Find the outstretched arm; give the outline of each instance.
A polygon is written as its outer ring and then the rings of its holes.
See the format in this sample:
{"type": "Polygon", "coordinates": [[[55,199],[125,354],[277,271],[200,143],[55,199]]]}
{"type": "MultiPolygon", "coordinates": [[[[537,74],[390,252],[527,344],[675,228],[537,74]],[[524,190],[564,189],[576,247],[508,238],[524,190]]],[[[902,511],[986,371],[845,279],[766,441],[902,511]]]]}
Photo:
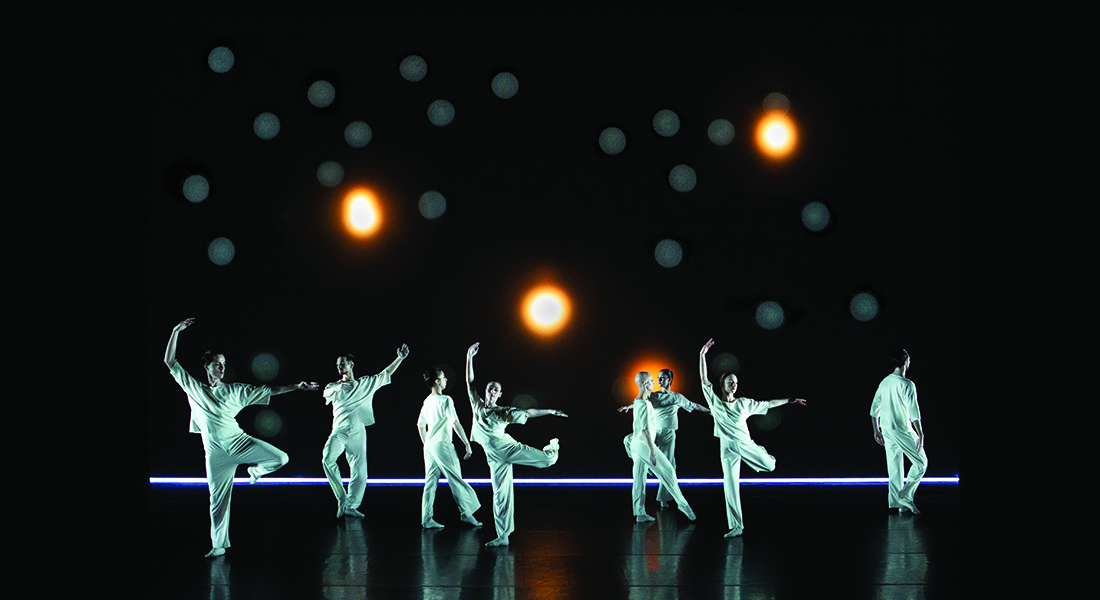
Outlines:
{"type": "Polygon", "coordinates": [[[544,416],[552,416],[569,417],[563,412],[556,409],[527,409],[526,413],[529,418],[544,416]]]}
{"type": "Polygon", "coordinates": [[[164,360],[165,364],[170,367],[174,366],[176,362],[176,352],[177,340],[179,332],[194,323],[195,318],[187,318],[182,321],[173,328],[166,350],[164,360]]]}
{"type": "Polygon", "coordinates": [[[706,359],[706,353],[714,343],[713,337],[704,344],[704,345],[700,351],[699,360],[699,365],[701,381],[703,386],[706,387],[711,386],[708,377],[706,359]]]}
{"type": "Polygon", "coordinates": [[[707,406],[700,404],[696,403],[692,403],[694,406],[693,410],[699,411],[708,414],[712,414],[712,411],[707,406]]]}
{"type": "Polygon", "coordinates": [[[403,361],[409,354],[409,350],[406,344],[402,344],[396,351],[397,355],[396,359],[388,366],[387,366],[385,370],[391,377],[403,361]]]}
{"type": "Polygon", "coordinates": [[[806,400],[799,398],[787,398],[785,399],[778,399],[765,401],[769,409],[789,403],[802,405],[806,405],[806,400]]]}
{"type": "Polygon", "coordinates": [[[307,382],[303,381],[297,384],[294,384],[271,386],[272,394],[273,396],[299,390],[315,390],[319,389],[319,384],[316,382],[307,382]]]}

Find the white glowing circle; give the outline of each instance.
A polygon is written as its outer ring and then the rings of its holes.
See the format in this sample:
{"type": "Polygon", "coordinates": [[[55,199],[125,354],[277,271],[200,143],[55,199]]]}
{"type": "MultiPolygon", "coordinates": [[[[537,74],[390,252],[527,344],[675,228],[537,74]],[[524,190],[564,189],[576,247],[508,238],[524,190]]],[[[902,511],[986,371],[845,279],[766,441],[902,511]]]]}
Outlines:
{"type": "Polygon", "coordinates": [[[219,46],[210,51],[207,58],[208,65],[211,70],[217,73],[226,73],[233,67],[235,59],[232,51],[228,48],[223,46],[219,46]]]}
{"type": "Polygon", "coordinates": [[[232,242],[223,236],[215,239],[208,244],[207,253],[209,260],[216,265],[220,266],[224,266],[230,263],[235,257],[235,248],[232,242]]]}
{"type": "Polygon", "coordinates": [[[801,213],[801,219],[804,226],[809,230],[815,232],[821,231],[827,227],[830,221],[830,213],[827,207],[823,203],[814,201],[805,205],[801,213]]]}
{"type": "Polygon", "coordinates": [[[186,199],[193,203],[197,203],[201,202],[207,198],[209,194],[209,183],[206,178],[201,175],[192,175],[187,177],[182,186],[182,192],[186,199]]]}
{"type": "Polygon", "coordinates": [[[421,195],[418,204],[419,211],[426,219],[436,219],[443,215],[446,210],[446,199],[442,194],[436,191],[428,191],[421,195]]]}
{"type": "Polygon", "coordinates": [[[728,120],[722,119],[716,119],[709,124],[707,133],[710,141],[716,145],[722,146],[730,144],[734,138],[734,126],[728,120]]]}
{"type": "Polygon", "coordinates": [[[273,381],[278,375],[279,371],[279,362],[275,356],[269,353],[261,353],[254,357],[251,363],[251,371],[255,378],[265,382],[273,381]]]}
{"type": "Polygon", "coordinates": [[[262,139],[267,140],[273,139],[279,133],[281,126],[278,117],[272,113],[268,112],[263,112],[254,119],[253,126],[254,133],[262,139]]]}
{"type": "Polygon", "coordinates": [[[616,127],[608,127],[602,131],[599,137],[599,146],[607,155],[617,155],[624,151],[626,143],[626,137],[624,132],[620,129],[616,127]]]}
{"type": "Polygon", "coordinates": [[[283,425],[281,417],[273,410],[269,409],[265,409],[258,413],[254,421],[254,425],[258,434],[262,437],[267,438],[273,437],[282,431],[283,425]]]}
{"type": "Polygon", "coordinates": [[[502,72],[494,76],[491,85],[492,90],[495,95],[502,99],[509,99],[516,95],[519,86],[517,78],[511,73],[506,72],[502,72]]]}
{"type": "Polygon", "coordinates": [[[418,82],[425,78],[427,74],[427,66],[426,62],[422,57],[415,55],[411,55],[404,58],[399,65],[399,70],[402,77],[409,82],[418,82]]]}
{"type": "Polygon", "coordinates": [[[326,161],[319,166],[317,170],[317,178],[320,183],[327,187],[335,187],[342,182],[344,175],[344,170],[341,164],[335,161],[326,161]]]}
{"type": "Polygon", "coordinates": [[[544,324],[550,324],[556,322],[563,314],[564,308],[559,299],[550,295],[543,295],[535,300],[532,305],[532,317],[538,322],[544,324]]]}
{"type": "Polygon", "coordinates": [[[355,121],[348,124],[344,132],[344,137],[349,146],[356,148],[362,148],[369,144],[372,138],[372,131],[369,125],[362,121],[355,121]]]}
{"type": "Polygon", "coordinates": [[[784,312],[781,306],[777,302],[771,301],[764,301],[757,306],[756,315],[757,324],[764,329],[773,330],[781,326],[784,321],[784,312]]]}
{"type": "Polygon", "coordinates": [[[865,322],[872,320],[877,316],[879,307],[878,301],[872,294],[863,292],[855,295],[850,302],[849,309],[853,317],[858,321],[865,322]]]}
{"type": "Polygon", "coordinates": [[[662,109],[654,115],[652,123],[655,132],[664,137],[670,137],[676,134],[680,128],[680,120],[678,115],[674,111],[667,109],[662,109]]]}
{"type": "Polygon", "coordinates": [[[361,196],[354,199],[350,208],[349,218],[353,227],[360,230],[369,230],[374,224],[377,216],[368,198],[361,196]]]}
{"type": "Polygon", "coordinates": [[[671,268],[679,265],[682,259],[683,253],[681,245],[673,239],[663,239],[657,245],[655,251],[655,257],[657,261],[662,267],[671,268]]]}
{"type": "Polygon", "coordinates": [[[446,100],[441,99],[432,102],[429,106],[427,113],[429,121],[434,125],[442,127],[451,123],[455,116],[455,110],[452,104],[446,100]]]}
{"type": "Polygon", "coordinates": [[[669,178],[669,184],[675,190],[681,192],[689,192],[696,186],[697,180],[695,172],[692,168],[686,165],[677,165],[670,171],[669,178]]]}
{"type": "Polygon", "coordinates": [[[782,147],[786,144],[790,136],[789,130],[781,124],[777,123],[771,125],[766,129],[765,136],[768,142],[774,147],[782,147]]]}

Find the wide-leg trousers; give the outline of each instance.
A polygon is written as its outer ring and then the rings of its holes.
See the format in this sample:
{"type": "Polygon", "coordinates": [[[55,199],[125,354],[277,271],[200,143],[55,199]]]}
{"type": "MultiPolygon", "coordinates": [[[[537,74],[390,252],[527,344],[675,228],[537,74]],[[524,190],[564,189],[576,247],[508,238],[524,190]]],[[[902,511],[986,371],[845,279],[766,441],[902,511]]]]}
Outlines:
{"type": "Polygon", "coordinates": [[[653,472],[658,479],[661,486],[668,490],[671,499],[675,501],[680,509],[690,508],[678,485],[675,472],[671,464],[662,452],[658,449],[656,453],[656,465],[649,464],[646,460],[649,452],[643,436],[633,436],[631,443],[631,454],[633,461],[633,480],[632,493],[633,511],[635,516],[641,516],[645,514],[645,488],[647,471],[653,472]]]}
{"type": "Polygon", "coordinates": [[[541,450],[512,440],[510,443],[506,442],[497,444],[481,444],[485,450],[488,464],[490,468],[493,493],[494,526],[498,537],[508,537],[514,530],[514,506],[513,465],[531,466],[538,468],[547,468],[558,460],[559,450],[548,445],[541,450]]]}
{"type": "Polygon", "coordinates": [[[901,431],[882,429],[886,455],[888,476],[888,508],[901,508],[900,500],[912,502],[917,488],[927,469],[927,457],[923,447],[918,452],[916,447],[917,441],[917,434],[911,430],[901,431]],[[904,460],[907,456],[911,464],[903,486],[902,477],[904,470],[904,460]]]}
{"type": "Polygon", "coordinates": [[[427,443],[424,447],[425,481],[422,499],[422,525],[427,523],[434,517],[434,505],[437,487],[440,478],[445,476],[461,515],[472,515],[481,506],[472,487],[462,479],[461,468],[453,443],[427,443]]]}
{"type": "Polygon", "coordinates": [[[210,499],[211,539],[213,548],[229,548],[230,544],[228,533],[233,479],[237,466],[243,464],[255,465],[254,472],[259,476],[274,472],[288,463],[289,457],[286,453],[271,444],[242,433],[223,439],[218,439],[202,434],[210,499]]]}
{"type": "Polygon", "coordinates": [[[766,451],[764,447],[758,445],[751,441],[745,442],[739,442],[720,439],[720,458],[723,470],[723,485],[728,525],[730,529],[743,528],[743,520],[741,506],[739,484],[740,467],[743,462],[759,472],[769,472],[775,469],[776,459],[766,451]]]}
{"type": "Polygon", "coordinates": [[[366,452],[367,438],[364,425],[357,425],[349,427],[341,427],[332,431],[324,447],[322,459],[322,463],[327,479],[340,507],[356,509],[360,506],[364,496],[367,477],[367,456],[366,452]],[[350,472],[350,479],[346,492],[343,485],[337,460],[342,453],[346,456],[350,472]]]}

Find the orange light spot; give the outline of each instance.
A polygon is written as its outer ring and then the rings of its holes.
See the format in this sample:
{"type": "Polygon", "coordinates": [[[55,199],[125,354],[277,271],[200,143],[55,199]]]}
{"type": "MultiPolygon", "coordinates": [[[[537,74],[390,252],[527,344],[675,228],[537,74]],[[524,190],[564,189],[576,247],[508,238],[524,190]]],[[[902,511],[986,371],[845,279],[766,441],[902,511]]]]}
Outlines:
{"type": "Polygon", "coordinates": [[[658,375],[661,370],[667,368],[672,369],[675,375],[676,367],[665,356],[657,354],[646,354],[633,360],[621,375],[616,384],[616,395],[621,404],[629,404],[638,394],[638,387],[634,380],[638,372],[649,372],[654,382],[653,390],[656,391],[661,389],[657,381],[658,375]]]}
{"type": "Polygon", "coordinates": [[[348,193],[344,201],[344,223],[349,232],[358,237],[367,237],[373,234],[380,228],[381,222],[380,204],[375,196],[371,191],[364,188],[357,188],[348,193]]]}
{"type": "Polygon", "coordinates": [[[785,112],[779,111],[769,111],[758,122],[756,130],[756,142],[759,149],[767,156],[774,159],[784,158],[792,152],[797,144],[798,134],[795,124],[785,112]]]}
{"type": "Polygon", "coordinates": [[[550,336],[559,332],[567,323],[571,315],[571,303],[569,297],[560,289],[552,285],[540,285],[528,292],[523,301],[521,311],[526,324],[534,333],[544,336],[550,336]]]}

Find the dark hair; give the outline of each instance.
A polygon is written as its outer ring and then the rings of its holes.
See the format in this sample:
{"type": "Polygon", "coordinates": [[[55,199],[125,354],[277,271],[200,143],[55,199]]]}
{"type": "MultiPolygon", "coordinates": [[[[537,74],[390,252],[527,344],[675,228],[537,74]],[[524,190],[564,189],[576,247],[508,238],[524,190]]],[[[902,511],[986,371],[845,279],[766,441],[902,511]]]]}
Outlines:
{"type": "Polygon", "coordinates": [[[891,363],[896,367],[904,366],[905,362],[910,358],[908,352],[902,348],[893,351],[890,356],[891,363]]]}
{"type": "Polygon", "coordinates": [[[661,373],[667,373],[669,377],[669,379],[674,379],[674,375],[672,370],[667,368],[663,369],[662,369],[658,372],[658,376],[659,378],[661,373]]]}
{"type": "Polygon", "coordinates": [[[344,354],[338,355],[337,359],[339,360],[341,358],[345,358],[350,362],[354,363],[355,359],[354,355],[350,353],[348,353],[344,354]]]}
{"type": "Polygon", "coordinates": [[[214,361],[214,357],[221,354],[224,358],[224,353],[219,351],[211,350],[207,350],[202,356],[202,360],[203,368],[205,369],[214,361]]]}
{"type": "Polygon", "coordinates": [[[425,384],[429,389],[434,385],[434,381],[439,378],[440,375],[445,375],[442,369],[438,367],[432,367],[423,371],[423,376],[425,384]]]}

